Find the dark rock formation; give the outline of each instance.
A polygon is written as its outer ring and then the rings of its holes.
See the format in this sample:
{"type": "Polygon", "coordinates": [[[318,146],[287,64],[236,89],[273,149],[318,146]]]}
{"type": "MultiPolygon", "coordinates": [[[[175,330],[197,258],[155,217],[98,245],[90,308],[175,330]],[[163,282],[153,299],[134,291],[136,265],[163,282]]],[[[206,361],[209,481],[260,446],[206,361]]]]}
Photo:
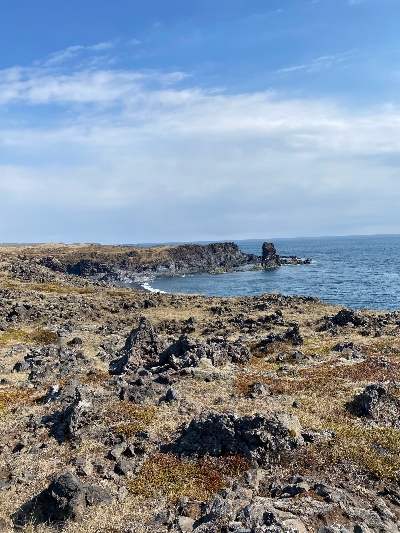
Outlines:
{"type": "Polygon", "coordinates": [[[275,247],[273,243],[264,242],[262,248],[262,258],[261,265],[265,268],[272,268],[280,266],[281,264],[279,257],[276,253],[275,247]]]}
{"type": "Polygon", "coordinates": [[[95,250],[89,251],[76,262],[70,257],[46,257],[41,259],[41,264],[52,270],[61,271],[80,276],[96,276],[108,281],[118,280],[123,281],[142,274],[159,275],[180,275],[194,273],[208,272],[218,269],[226,270],[256,262],[259,258],[255,255],[242,253],[236,243],[230,242],[226,243],[212,243],[207,245],[187,244],[172,246],[155,247],[151,249],[127,247],[112,247],[111,254],[108,247],[97,246],[95,250]],[[154,257],[150,256],[154,250],[154,257]]]}
{"type": "Polygon", "coordinates": [[[212,496],[208,503],[203,507],[201,515],[190,518],[190,511],[196,502],[181,503],[177,508],[178,515],[174,521],[181,526],[180,531],[193,531],[193,533],[222,533],[228,531],[234,533],[375,533],[395,533],[398,529],[396,516],[382,498],[371,499],[368,493],[361,495],[342,483],[340,488],[322,482],[316,478],[294,475],[285,480],[277,478],[269,479],[267,470],[255,469],[244,472],[242,482],[232,482],[231,486],[212,496]]]}
{"type": "Polygon", "coordinates": [[[111,498],[108,492],[102,487],[80,482],[71,472],[64,472],[52,481],[48,488],[35,498],[23,506],[13,517],[13,522],[18,529],[31,522],[36,523],[46,523],[56,521],[64,521],[68,519],[79,522],[83,519],[86,507],[103,503],[107,505],[111,504],[111,498]]]}
{"type": "Polygon", "coordinates": [[[132,330],[118,358],[110,363],[110,374],[119,375],[128,373],[134,373],[139,369],[145,367],[149,370],[153,367],[159,365],[167,365],[175,370],[192,367],[197,367],[201,359],[205,358],[210,360],[214,366],[222,366],[231,362],[239,364],[244,364],[250,361],[250,350],[239,341],[234,342],[228,341],[224,336],[218,336],[202,341],[184,334],[175,342],[169,345],[165,337],[159,336],[146,318],[142,318],[138,327],[132,330]]]}
{"type": "Polygon", "coordinates": [[[198,419],[194,419],[183,431],[175,446],[177,452],[182,455],[197,456],[209,455],[215,457],[238,453],[244,454],[256,464],[261,465],[268,462],[270,454],[293,450],[304,444],[300,424],[296,416],[283,412],[276,412],[268,415],[262,414],[256,414],[252,416],[239,417],[234,414],[205,413],[198,419]]]}
{"type": "Polygon", "coordinates": [[[357,326],[363,325],[363,318],[360,314],[353,310],[344,308],[337,313],[337,314],[332,317],[332,322],[340,326],[346,326],[350,324],[357,326]]]}
{"type": "Polygon", "coordinates": [[[274,268],[283,265],[298,265],[311,264],[312,260],[310,258],[302,259],[298,257],[294,256],[283,256],[277,255],[275,247],[273,243],[264,242],[262,247],[262,251],[261,266],[264,268],[274,268]]]}
{"type": "Polygon", "coordinates": [[[303,339],[300,333],[299,327],[297,323],[293,323],[291,328],[287,328],[286,332],[280,333],[272,332],[265,337],[261,341],[261,346],[266,346],[278,342],[291,342],[295,346],[299,346],[303,344],[303,339]]]}
{"type": "Polygon", "coordinates": [[[137,328],[133,329],[127,339],[124,347],[121,351],[118,359],[111,362],[110,367],[110,374],[121,374],[134,371],[143,366],[148,362],[155,362],[158,358],[159,354],[167,348],[168,344],[165,338],[158,336],[153,327],[145,317],[142,317],[137,328]]]}
{"type": "Polygon", "coordinates": [[[367,386],[361,394],[356,396],[353,401],[348,405],[349,409],[359,416],[366,417],[373,426],[378,426],[400,428],[400,394],[395,395],[394,392],[400,393],[399,388],[394,388],[395,384],[391,385],[386,383],[377,383],[367,386]]]}
{"type": "Polygon", "coordinates": [[[50,428],[51,435],[61,444],[66,438],[77,441],[81,438],[82,429],[89,425],[94,414],[94,409],[92,403],[84,394],[83,390],[77,387],[74,394],[74,398],[71,404],[67,405],[62,411],[57,411],[49,415],[45,415],[40,422],[50,428]]]}
{"type": "Polygon", "coordinates": [[[232,342],[228,341],[223,337],[219,336],[208,339],[205,343],[183,334],[177,342],[173,344],[160,355],[160,364],[167,364],[177,370],[187,367],[196,367],[201,359],[205,358],[210,360],[214,366],[223,366],[231,362],[240,364],[244,364],[250,361],[250,350],[240,342],[232,342]]]}

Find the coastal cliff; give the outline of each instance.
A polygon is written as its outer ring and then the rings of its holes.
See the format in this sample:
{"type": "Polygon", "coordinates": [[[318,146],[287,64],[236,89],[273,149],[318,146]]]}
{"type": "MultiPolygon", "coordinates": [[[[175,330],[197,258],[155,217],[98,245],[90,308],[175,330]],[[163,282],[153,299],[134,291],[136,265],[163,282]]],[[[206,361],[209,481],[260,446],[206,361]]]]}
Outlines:
{"type": "Polygon", "coordinates": [[[218,271],[225,271],[259,261],[259,256],[243,253],[234,242],[220,242],[206,245],[191,244],[154,246],[150,247],[130,246],[82,245],[57,245],[51,246],[45,245],[34,247],[26,248],[20,258],[34,257],[39,264],[54,271],[86,277],[93,277],[106,281],[134,281],[144,276],[153,276],[158,275],[171,276],[218,271]]]}

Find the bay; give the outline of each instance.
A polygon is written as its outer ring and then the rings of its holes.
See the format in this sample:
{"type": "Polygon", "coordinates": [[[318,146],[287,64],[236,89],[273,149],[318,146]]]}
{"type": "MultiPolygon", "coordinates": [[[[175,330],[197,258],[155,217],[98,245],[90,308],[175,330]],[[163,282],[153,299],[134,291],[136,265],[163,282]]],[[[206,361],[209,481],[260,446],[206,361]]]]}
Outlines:
{"type": "Polygon", "coordinates": [[[285,266],[276,269],[230,273],[221,275],[201,274],[182,277],[164,277],[153,280],[147,288],[172,293],[201,294],[209,296],[231,297],[236,296],[250,296],[276,292],[289,295],[315,296],[329,303],[346,306],[357,309],[368,308],[379,310],[400,310],[400,235],[375,235],[373,236],[360,236],[247,240],[235,241],[243,252],[261,255],[261,249],[263,241],[274,242],[279,255],[295,255],[302,258],[311,257],[313,261],[311,265],[285,266]]]}

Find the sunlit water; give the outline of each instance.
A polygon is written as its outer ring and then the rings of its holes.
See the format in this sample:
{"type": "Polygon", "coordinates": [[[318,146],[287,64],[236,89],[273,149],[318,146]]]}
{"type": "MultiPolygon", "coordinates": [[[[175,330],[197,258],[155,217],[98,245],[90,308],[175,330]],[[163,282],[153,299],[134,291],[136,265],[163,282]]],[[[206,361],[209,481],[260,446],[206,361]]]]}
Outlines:
{"type": "MultiPolygon", "coordinates": [[[[311,295],[316,296],[327,302],[355,308],[367,308],[392,310],[400,309],[400,235],[388,235],[384,236],[366,236],[284,239],[272,239],[279,255],[295,255],[302,258],[309,257],[313,259],[312,265],[288,266],[268,270],[239,272],[220,275],[203,274],[181,277],[162,277],[151,281],[150,287],[159,291],[203,294],[211,296],[259,295],[265,292],[271,293],[275,291],[287,295],[311,295]]],[[[243,252],[261,254],[262,240],[236,241],[243,252]]]]}

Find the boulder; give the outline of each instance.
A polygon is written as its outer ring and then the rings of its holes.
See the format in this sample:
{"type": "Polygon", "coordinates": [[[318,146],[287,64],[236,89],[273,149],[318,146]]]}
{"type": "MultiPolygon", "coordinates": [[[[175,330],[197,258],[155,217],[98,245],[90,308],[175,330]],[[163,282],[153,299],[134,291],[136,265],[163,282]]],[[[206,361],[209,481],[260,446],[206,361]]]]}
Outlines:
{"type": "Polygon", "coordinates": [[[394,389],[387,383],[376,383],[367,386],[361,394],[356,396],[353,401],[348,404],[349,409],[359,416],[366,417],[377,426],[400,428],[400,400],[398,396],[393,394],[394,389]]]}
{"type": "Polygon", "coordinates": [[[179,339],[165,350],[160,356],[159,363],[162,365],[169,364],[174,370],[180,370],[184,368],[197,367],[201,359],[209,359],[214,366],[223,366],[231,362],[239,364],[244,364],[250,361],[250,350],[239,341],[231,342],[222,336],[218,336],[208,339],[204,342],[187,335],[182,335],[179,339]]]}
{"type": "Polygon", "coordinates": [[[304,444],[300,424],[296,416],[283,412],[276,412],[269,414],[257,414],[250,416],[239,417],[234,414],[205,413],[197,419],[192,420],[182,433],[176,444],[177,452],[183,455],[192,455],[201,456],[208,455],[216,457],[238,453],[244,454],[256,464],[261,465],[268,462],[268,455],[286,451],[291,451],[304,444]]]}
{"type": "Polygon", "coordinates": [[[19,529],[28,524],[32,524],[55,522],[62,522],[68,520],[79,522],[83,520],[86,509],[89,506],[103,504],[110,505],[112,500],[110,495],[106,490],[101,487],[85,483],[81,483],[75,475],[68,471],[58,475],[44,491],[34,498],[19,508],[17,512],[12,516],[15,527],[19,529]]]}
{"type": "Polygon", "coordinates": [[[120,352],[118,358],[110,363],[110,374],[118,375],[135,371],[149,361],[153,362],[157,361],[160,353],[164,351],[167,346],[166,340],[157,334],[150,322],[143,316],[137,328],[133,329],[126,340],[125,345],[120,352]]]}

